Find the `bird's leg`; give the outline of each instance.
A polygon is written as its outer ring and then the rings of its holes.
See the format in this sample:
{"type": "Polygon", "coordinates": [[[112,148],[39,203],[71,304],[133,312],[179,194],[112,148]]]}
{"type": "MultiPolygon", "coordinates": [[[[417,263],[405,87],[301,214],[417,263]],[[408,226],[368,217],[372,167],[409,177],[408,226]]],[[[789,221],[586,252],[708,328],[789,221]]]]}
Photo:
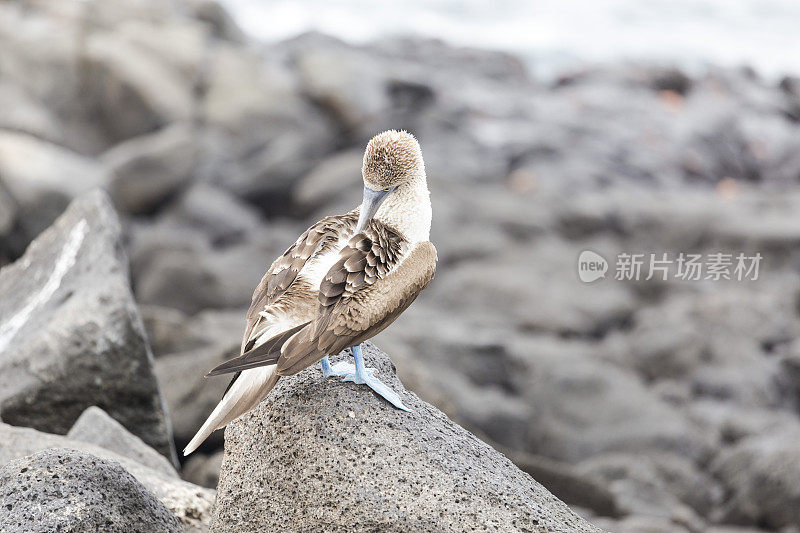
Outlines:
{"type": "Polygon", "coordinates": [[[349,373],[355,372],[354,371],[355,366],[344,364],[350,368],[340,368],[340,364],[337,363],[336,369],[333,368],[329,360],[329,356],[324,356],[320,361],[324,378],[329,378],[333,376],[337,376],[342,377],[349,373]]]}
{"type": "Polygon", "coordinates": [[[329,378],[334,376],[343,377],[349,374],[353,374],[355,371],[355,367],[353,364],[345,362],[339,362],[331,364],[328,356],[324,356],[320,361],[324,378],[329,378]]]}
{"type": "Polygon", "coordinates": [[[411,411],[403,403],[398,394],[374,376],[375,370],[371,368],[366,368],[364,362],[360,344],[351,348],[355,363],[355,371],[342,376],[344,381],[351,381],[357,384],[365,384],[389,402],[396,407],[405,411],[411,411]]]}

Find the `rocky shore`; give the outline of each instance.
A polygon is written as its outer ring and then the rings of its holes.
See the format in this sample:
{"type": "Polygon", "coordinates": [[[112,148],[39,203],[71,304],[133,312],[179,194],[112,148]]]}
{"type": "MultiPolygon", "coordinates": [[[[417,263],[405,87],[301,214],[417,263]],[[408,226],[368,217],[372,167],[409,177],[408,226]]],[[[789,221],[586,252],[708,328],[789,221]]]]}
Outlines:
{"type": "MultiPolygon", "coordinates": [[[[139,361],[131,356],[142,344],[142,336],[114,336],[114,328],[86,333],[84,324],[99,322],[88,304],[100,283],[78,283],[113,259],[118,261],[110,277],[126,277],[117,222],[108,197],[98,190],[80,197],[37,239],[19,261],[0,271],[0,287],[12,297],[0,312],[3,336],[10,369],[26,368],[31,378],[19,376],[23,393],[9,387],[0,416],[13,418],[17,426],[0,422],[0,521],[3,533],[66,531],[143,532],[272,531],[277,527],[286,531],[459,531],[477,526],[489,531],[601,531],[577,515],[513,463],[408,391],[406,401],[417,412],[412,416],[392,408],[363,387],[326,382],[315,368],[282,381],[270,401],[229,428],[219,482],[220,493],[180,480],[172,461],[174,449],[157,451],[131,431],[151,438],[154,427],[172,444],[171,428],[165,420],[159,388],[153,390],[153,403],[145,406],[106,394],[126,385],[129,396],[136,398],[139,382],[153,377],[153,359],[147,348],[139,361]],[[66,317],[56,337],[67,344],[59,350],[69,355],[69,346],[80,346],[82,357],[62,356],[56,365],[50,352],[38,349],[48,332],[31,333],[43,308],[66,317]],[[42,418],[34,401],[21,411],[14,393],[35,397],[56,389],[57,382],[67,390],[56,395],[61,402],[48,404],[48,418],[42,418]],[[57,434],[79,406],[88,404],[64,437],[57,434]],[[39,291],[28,289],[19,274],[23,270],[31,280],[46,279],[39,291]],[[117,375],[117,368],[136,368],[136,376],[117,375]],[[14,290],[29,295],[26,304],[14,300],[14,290]],[[154,413],[162,415],[146,427],[141,426],[154,413]],[[73,382],[85,384],[80,392],[68,389],[73,382]],[[114,354],[127,354],[129,361],[113,361],[114,354]],[[69,309],[76,303],[83,303],[83,311],[69,309]],[[93,356],[102,362],[85,362],[93,356]],[[44,426],[45,432],[27,426],[44,426]]],[[[368,360],[397,391],[403,388],[387,355],[371,346],[366,349],[368,360]]],[[[113,316],[114,302],[132,302],[127,285],[109,288],[99,297],[113,316]]],[[[134,305],[123,324],[127,330],[141,330],[141,323],[134,305]]]]}
{"type": "MultiPolygon", "coordinates": [[[[141,498],[142,508],[170,529],[160,504],[190,528],[208,528],[214,492],[176,479],[174,448],[183,447],[222,394],[226,380],[203,380],[202,373],[238,351],[251,291],[269,264],[311,221],[350,208],[359,200],[360,156],[368,137],[385,128],[405,128],[417,135],[423,148],[434,206],[433,236],[440,258],[436,279],[420,299],[374,342],[389,353],[405,386],[507,456],[591,523],[614,532],[798,532],[800,502],[800,342],[798,338],[800,239],[800,80],[789,77],[774,85],[745,70],[714,70],[697,77],[659,65],[603,65],[565,73],[553,83],[531,79],[518,59],[503,53],[450,47],[440,42],[397,38],[357,47],[314,33],[270,46],[249,41],[218,5],[207,0],[76,2],[14,0],[0,4],[0,254],[0,364],[0,446],[2,491],[13,489],[16,471],[73,461],[84,472],[64,483],[95,483],[86,454],[102,458],[97,468],[118,472],[114,460],[132,474],[114,489],[119,498],[141,498]],[[667,254],[762,254],[756,281],[615,280],[613,259],[621,253],[667,254]],[[606,279],[584,285],[577,276],[577,257],[589,248],[612,262],[606,279]],[[101,417],[93,405],[121,424],[93,433],[101,417]],[[71,212],[50,228],[71,201],[80,197],[71,212]],[[51,447],[81,450],[31,456],[51,447]],[[85,194],[99,186],[109,192],[113,209],[100,193],[85,194]]],[[[226,492],[236,469],[219,432],[179,469],[187,481],[216,488],[221,464],[226,492]]],[[[236,435],[256,422],[251,417],[234,426],[236,435]]],[[[267,402],[257,416],[271,421],[267,402]]]]}

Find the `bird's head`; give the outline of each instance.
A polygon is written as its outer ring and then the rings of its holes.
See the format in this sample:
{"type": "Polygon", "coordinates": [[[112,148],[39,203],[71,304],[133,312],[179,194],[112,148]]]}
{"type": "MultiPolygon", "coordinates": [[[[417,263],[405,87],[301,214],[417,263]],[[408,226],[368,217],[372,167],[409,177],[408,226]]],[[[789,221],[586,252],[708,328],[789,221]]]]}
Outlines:
{"type": "Polygon", "coordinates": [[[364,194],[357,231],[362,230],[375,214],[385,199],[396,190],[424,175],[424,164],[419,144],[413,135],[404,131],[388,130],[373,137],[368,143],[363,160],[362,172],[364,184],[364,194]]]}

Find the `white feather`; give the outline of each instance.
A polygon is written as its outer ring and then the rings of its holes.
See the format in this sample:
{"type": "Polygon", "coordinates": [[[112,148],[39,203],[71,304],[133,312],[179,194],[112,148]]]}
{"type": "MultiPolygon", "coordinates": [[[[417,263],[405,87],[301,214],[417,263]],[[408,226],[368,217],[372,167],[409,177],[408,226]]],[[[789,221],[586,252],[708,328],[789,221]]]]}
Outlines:
{"type": "MultiPolygon", "coordinates": [[[[243,371],[217,405],[208,418],[183,451],[185,456],[191,453],[214,431],[222,428],[235,419],[249,411],[264,399],[270,390],[265,390],[265,385],[274,372],[276,365],[270,365],[243,371]]],[[[289,329],[295,325],[289,321],[279,319],[273,314],[266,311],[265,317],[274,321],[260,332],[254,346],[259,346],[277,334],[289,329]]]]}
{"type": "Polygon", "coordinates": [[[248,411],[260,402],[269,391],[264,391],[264,386],[274,372],[276,365],[269,365],[243,371],[220,401],[206,421],[184,450],[184,455],[190,454],[214,431],[221,428],[248,411]]]}

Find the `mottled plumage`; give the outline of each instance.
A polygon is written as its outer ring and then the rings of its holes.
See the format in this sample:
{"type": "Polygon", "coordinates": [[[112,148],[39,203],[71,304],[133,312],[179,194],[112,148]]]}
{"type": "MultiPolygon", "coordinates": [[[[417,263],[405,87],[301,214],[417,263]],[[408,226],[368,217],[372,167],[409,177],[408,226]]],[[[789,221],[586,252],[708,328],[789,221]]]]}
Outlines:
{"type": "Polygon", "coordinates": [[[246,316],[247,322],[242,351],[245,352],[250,349],[258,338],[260,330],[258,325],[263,324],[265,317],[260,314],[269,308],[285,312],[302,313],[301,309],[312,305],[317,291],[312,285],[313,280],[298,279],[298,275],[307,265],[309,259],[335,252],[338,248],[340,242],[354,231],[359,214],[355,210],[343,215],[326,217],[309,228],[279,258],[275,260],[254,291],[250,307],[246,316]],[[302,301],[304,305],[297,305],[302,301]]]}
{"type": "Polygon", "coordinates": [[[323,358],[364,342],[391,324],[414,300],[433,278],[437,252],[428,239],[430,224],[430,204],[421,153],[415,139],[407,133],[391,131],[377,136],[368,144],[362,170],[365,186],[365,198],[363,206],[343,215],[327,217],[312,226],[272,264],[253,294],[240,356],[214,368],[208,375],[237,372],[224,397],[184,452],[189,454],[213,431],[251,409],[265,397],[280,377],[298,372],[323,358]],[[375,216],[371,219],[362,212],[369,198],[378,198],[370,207],[375,216]]]}
{"type": "Polygon", "coordinates": [[[352,238],[346,247],[341,251],[339,260],[330,270],[321,284],[318,299],[320,304],[315,320],[295,335],[284,345],[277,363],[277,374],[291,375],[314,363],[325,355],[334,354],[369,339],[391,324],[428,284],[433,277],[436,259],[435,247],[429,242],[412,245],[391,229],[374,220],[371,226],[352,238]]]}

